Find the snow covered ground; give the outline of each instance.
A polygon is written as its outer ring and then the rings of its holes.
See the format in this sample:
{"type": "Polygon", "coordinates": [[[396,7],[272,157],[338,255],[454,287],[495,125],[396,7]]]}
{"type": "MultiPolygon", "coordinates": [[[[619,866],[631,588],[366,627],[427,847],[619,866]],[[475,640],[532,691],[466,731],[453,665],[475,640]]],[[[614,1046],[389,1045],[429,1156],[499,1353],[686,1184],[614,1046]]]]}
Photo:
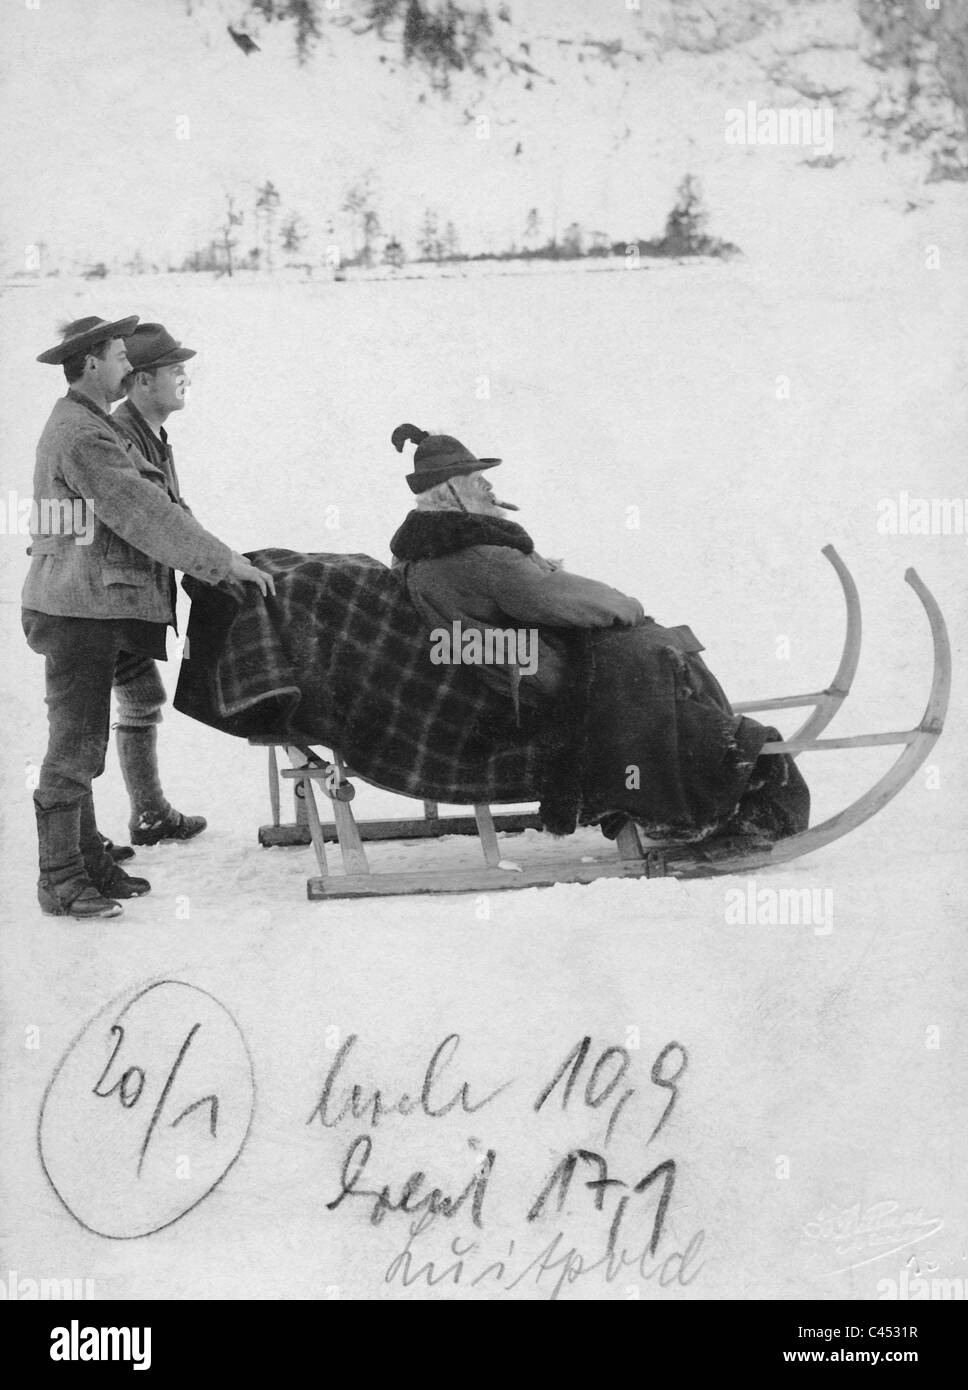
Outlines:
{"type": "MultiPolygon", "coordinates": [[[[757,888],[830,890],[830,927],[735,924],[725,910],[736,880],[608,882],[500,895],[307,903],[310,849],[260,850],[255,832],[269,818],[263,753],[174,714],[162,726],[163,773],[172,803],[211,822],[197,842],[142,851],[132,866],[154,886],[118,923],[89,928],[42,918],[36,906],[31,776],[45,749],[42,664],[24,645],[18,623],[25,540],[2,538],[3,704],[4,1265],[25,1275],[93,1278],[98,1296],[399,1298],[407,1218],[395,1211],[373,1227],[359,1198],[331,1213],[343,1152],[365,1124],[306,1125],[337,1046],[356,1033],[353,1080],[413,1094],[433,1048],[452,1031],[462,1038],[441,1096],[468,1078],[475,1097],[512,1076],[516,1082],[477,1115],[389,1116],[376,1129],[367,1186],[401,1183],[414,1168],[456,1194],[489,1147],[497,1153],[480,1231],[465,1212],[419,1236],[415,1253],[453,1265],[452,1238],[478,1242],[463,1272],[436,1287],[437,1298],[499,1297],[503,1283],[472,1278],[491,1260],[522,1270],[560,1231],[588,1262],[602,1253],[613,1208],[575,1186],[560,1214],[522,1220],[544,1180],[569,1147],[598,1149],[630,1184],[670,1157],[678,1169],[657,1261],[568,1283],[563,1297],[876,1297],[915,1249],[945,1276],[966,1276],[964,961],[966,536],[879,535],[877,502],[888,497],[965,498],[964,203],[953,194],[926,213],[868,212],[867,237],[789,231],[785,254],[721,264],[644,266],[639,272],[304,285],[166,277],[89,284],[51,281],[4,295],[0,343],[4,488],[29,496],[34,442],[63,381],[34,362],[59,318],[139,312],[198,349],[189,408],[169,423],[183,489],[199,519],[238,550],[266,546],[385,555],[410,498],[388,434],[402,420],[456,434],[477,452],[503,455],[500,487],[543,552],[636,595],[660,622],[690,623],[733,699],[820,689],[833,676],[842,637],[842,598],[819,548],[832,541],[854,571],[864,606],[865,644],[854,692],[831,733],[907,727],[919,718],[931,674],[927,623],[902,574],[913,563],[946,612],[955,652],[953,713],[930,764],[883,814],[831,848],[757,878],[757,888]],[[143,1241],[106,1240],[69,1219],[37,1163],[34,1126],[42,1092],[71,1039],[107,1002],[160,978],[207,989],[233,1014],[253,1060],[256,1099],[247,1142],[224,1182],[183,1219],[143,1241]],[[593,1060],[609,1044],[629,1048],[631,1100],[604,1150],[605,1115],[580,1097],[593,1060]],[[534,1112],[530,1101],[584,1034],[594,1047],[568,1110],[534,1112]],[[655,1056],[674,1039],[688,1055],[673,1113],[648,1145],[670,1092],[649,1080],[655,1056]],[[671,1290],[645,1275],[705,1231],[671,1290]],[[926,269],[928,246],[940,246],[940,269],[926,269]]],[[[894,757],[877,751],[818,756],[804,765],[819,820],[857,796],[894,757]]],[[[114,1099],[78,1105],[76,1164],[92,1163],[108,1193],[128,1149],[114,1099]],[[110,1137],[91,1140],[91,1106],[111,1108],[110,1137]]],[[[375,868],[474,860],[471,840],[372,849],[375,868]]],[[[96,794],[101,828],[123,838],[127,804],[113,752],[96,794]]],[[[412,804],[361,787],[357,814],[412,814],[412,804]]],[[[502,1297],[547,1298],[561,1269],[507,1288],[502,1297]]],[[[532,833],[505,843],[511,859],[547,852],[532,833]]],[[[630,1208],[627,1245],[641,1250],[649,1222],[630,1208]]],[[[156,1177],[164,1209],[178,1181],[156,1177]]],[[[599,853],[601,837],[585,831],[582,852],[599,853]]]]}

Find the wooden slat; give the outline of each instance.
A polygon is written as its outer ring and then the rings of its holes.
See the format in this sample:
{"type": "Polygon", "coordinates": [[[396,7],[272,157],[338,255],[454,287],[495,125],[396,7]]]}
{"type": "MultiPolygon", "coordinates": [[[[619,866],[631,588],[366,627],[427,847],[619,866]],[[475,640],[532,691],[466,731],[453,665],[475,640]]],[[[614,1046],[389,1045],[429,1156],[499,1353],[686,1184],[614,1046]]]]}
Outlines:
{"type": "Polygon", "coordinates": [[[905,731],[805,740],[796,738],[783,742],[773,741],[765,743],[761,749],[761,754],[777,755],[783,753],[798,753],[818,751],[831,751],[867,747],[888,746],[913,743],[921,737],[922,729],[905,731]]]}
{"type": "Polygon", "coordinates": [[[601,878],[641,878],[649,876],[649,864],[643,860],[636,865],[610,860],[594,864],[569,863],[564,865],[529,868],[516,872],[485,868],[436,870],[417,873],[398,872],[348,876],[333,875],[325,879],[311,878],[307,881],[307,897],[313,901],[331,899],[398,895],[479,893],[537,887],[551,887],[558,883],[589,883],[601,878]]]}
{"type": "Polygon", "coordinates": [[[492,868],[496,868],[501,858],[500,848],[489,806],[485,804],[475,804],[474,809],[475,818],[486,864],[492,868]]]}
{"type": "Polygon", "coordinates": [[[347,874],[368,874],[370,869],[351,807],[349,803],[333,800],[332,805],[343,865],[347,874]]]}
{"type": "Polygon", "coordinates": [[[275,746],[270,745],[268,749],[268,769],[270,802],[273,826],[277,828],[280,824],[280,799],[278,765],[275,746]]]}
{"type": "Polygon", "coordinates": [[[817,705],[826,698],[828,692],[823,691],[810,694],[771,698],[763,700],[733,702],[732,707],[734,713],[743,713],[776,709],[795,708],[817,705]]]}
{"type": "MultiPolygon", "coordinates": [[[[294,792],[302,790],[302,798],[306,813],[308,826],[320,873],[324,881],[329,873],[325,845],[314,792],[311,781],[308,776],[302,776],[303,769],[286,769],[283,773],[294,771],[300,776],[294,787],[294,792]]],[[[286,750],[294,763],[300,755],[299,750],[289,746],[286,750]]]]}
{"type": "MultiPolygon", "coordinates": [[[[446,835],[472,836],[479,833],[474,816],[448,816],[431,823],[424,818],[414,819],[363,820],[356,822],[362,841],[373,841],[436,838],[446,835]]],[[[277,826],[263,825],[258,829],[258,842],[265,846],[294,846],[310,844],[310,838],[307,825],[289,823],[277,826]]],[[[528,829],[541,829],[540,819],[536,813],[514,813],[496,814],[492,812],[492,819],[496,830],[503,834],[516,834],[528,829]]],[[[332,842],[339,838],[333,822],[322,822],[321,828],[325,839],[332,842]]]]}

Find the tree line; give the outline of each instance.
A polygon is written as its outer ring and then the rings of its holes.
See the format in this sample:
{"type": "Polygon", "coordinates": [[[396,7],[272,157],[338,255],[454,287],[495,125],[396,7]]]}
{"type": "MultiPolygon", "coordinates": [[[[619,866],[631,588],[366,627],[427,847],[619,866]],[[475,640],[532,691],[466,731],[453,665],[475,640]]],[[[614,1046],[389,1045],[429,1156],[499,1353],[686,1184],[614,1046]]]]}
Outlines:
{"type": "Polygon", "coordinates": [[[712,256],[726,258],[738,254],[739,247],[707,233],[708,216],[699,182],[692,174],[684,175],[660,237],[616,240],[605,231],[589,229],[574,220],[560,232],[547,226],[539,208],[531,207],[526,214],[520,236],[498,250],[465,252],[455,221],[429,206],[424,211],[412,245],[408,249],[396,233],[385,227],[377,204],[373,176],[370,172],[348,187],[340,205],[342,241],[331,218],[315,228],[297,211],[284,209],[280,192],[270,179],[257,188],[248,216],[235,195],[226,195],[221,222],[208,244],[192,252],[176,269],[233,275],[241,271],[271,272],[283,265],[313,271],[318,263],[336,272],[348,267],[372,268],[383,264],[398,269],[409,261],[423,264],[483,260],[565,260],[622,255],[665,257],[712,256]]]}

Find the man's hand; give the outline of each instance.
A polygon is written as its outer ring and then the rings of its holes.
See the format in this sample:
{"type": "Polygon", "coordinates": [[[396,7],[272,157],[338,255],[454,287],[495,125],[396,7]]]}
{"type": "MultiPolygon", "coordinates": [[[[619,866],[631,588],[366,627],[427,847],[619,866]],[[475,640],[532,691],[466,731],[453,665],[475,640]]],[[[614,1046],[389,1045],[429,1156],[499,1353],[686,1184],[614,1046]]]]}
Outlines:
{"type": "Polygon", "coordinates": [[[257,568],[241,555],[233,552],[230,573],[231,578],[241,583],[251,583],[258,586],[262,595],[275,594],[274,580],[270,574],[257,568]]]}

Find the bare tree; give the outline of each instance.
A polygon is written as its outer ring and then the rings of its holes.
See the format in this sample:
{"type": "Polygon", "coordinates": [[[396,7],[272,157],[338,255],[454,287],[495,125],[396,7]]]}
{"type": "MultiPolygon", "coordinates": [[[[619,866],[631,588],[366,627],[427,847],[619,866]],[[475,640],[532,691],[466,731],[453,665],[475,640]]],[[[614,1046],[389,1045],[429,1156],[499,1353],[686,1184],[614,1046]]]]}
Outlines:
{"type": "Polygon", "coordinates": [[[296,212],[290,212],[284,220],[280,229],[280,242],[282,250],[288,255],[298,254],[306,239],[307,233],[302,218],[296,212]]]}
{"type": "Polygon", "coordinates": [[[374,173],[370,170],[347,190],[340,210],[350,215],[353,241],[353,260],[362,259],[365,264],[371,264],[373,256],[373,243],[380,231],[380,219],[375,207],[375,196],[373,187],[374,173]]]}
{"type": "Polygon", "coordinates": [[[442,248],[443,256],[448,259],[457,259],[460,255],[459,237],[454,222],[450,219],[445,226],[442,241],[442,248]]]}
{"type": "Polygon", "coordinates": [[[686,174],[680,183],[677,192],[677,201],[667,218],[665,229],[665,239],[672,253],[696,254],[706,243],[705,232],[708,216],[702,197],[701,187],[698,180],[691,174],[686,174]]]}
{"type": "Polygon", "coordinates": [[[362,220],[363,240],[362,260],[365,265],[370,266],[373,262],[374,257],[373,250],[373,243],[380,234],[381,228],[379,216],[373,208],[367,208],[364,212],[362,220]]]}
{"type": "Polygon", "coordinates": [[[442,245],[439,234],[437,214],[432,208],[426,208],[419,231],[417,244],[419,259],[426,261],[435,260],[440,261],[442,253],[442,245]]]}
{"type": "Polygon", "coordinates": [[[263,229],[263,237],[265,248],[265,268],[270,273],[273,268],[273,251],[275,220],[278,214],[281,198],[272,181],[268,179],[265,184],[256,190],[256,198],[255,207],[257,220],[261,220],[263,229]]]}
{"type": "Polygon", "coordinates": [[[230,278],[233,274],[234,265],[233,258],[233,252],[238,243],[237,239],[233,235],[233,230],[242,225],[244,218],[243,213],[236,209],[234,195],[225,194],[226,208],[224,219],[219,231],[217,244],[224,258],[224,270],[230,278]]]}

